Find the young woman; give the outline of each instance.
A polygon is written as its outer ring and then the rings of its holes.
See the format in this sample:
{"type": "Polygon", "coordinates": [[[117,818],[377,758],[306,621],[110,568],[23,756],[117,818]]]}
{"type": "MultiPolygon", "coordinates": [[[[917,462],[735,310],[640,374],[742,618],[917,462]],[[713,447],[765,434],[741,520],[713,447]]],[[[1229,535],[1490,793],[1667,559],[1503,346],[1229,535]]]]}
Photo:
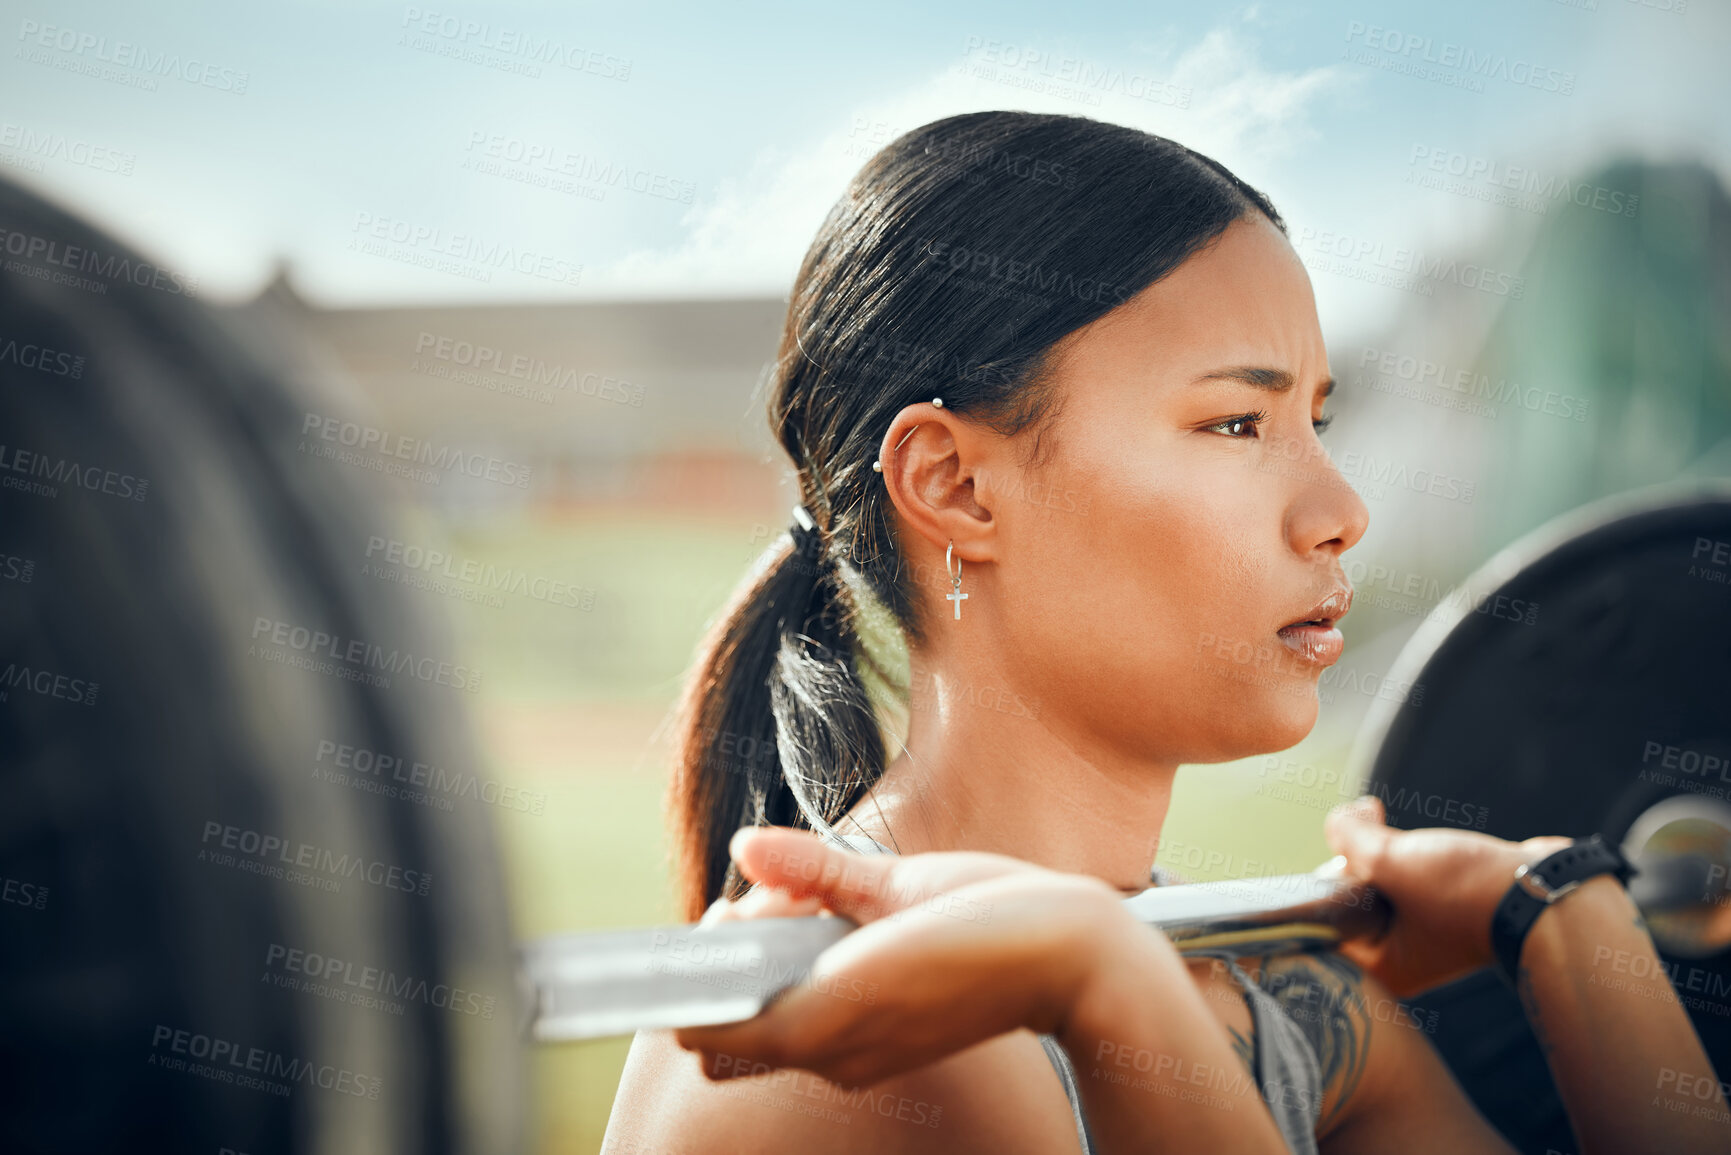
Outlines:
{"type": "MultiPolygon", "coordinates": [[[[1309,280],[1271,203],[1218,164],[1169,140],[1083,118],[989,112],[940,120],[897,139],[864,167],[820,230],[795,283],[770,404],[771,423],[798,470],[802,501],[789,544],[771,552],[711,632],[689,690],[672,801],[686,910],[710,919],[834,911],[867,924],[825,955],[811,980],[744,1025],[638,1035],[620,1085],[605,1151],[988,1151],[1506,1151],[1393,1000],[1492,962],[1490,918],[1516,870],[1569,840],[1512,843],[1462,831],[1391,832],[1374,805],[1330,816],[1330,840],[1397,908],[1395,928],[1374,946],[1279,961],[1186,960],[1117,901],[1147,886],[1176,768],[1289,748],[1315,724],[1318,673],[1337,658],[1350,597],[1340,558],[1364,533],[1368,512],[1317,441],[1331,380],[1309,280]],[[904,741],[886,703],[907,704],[904,741]]],[[[1594,986],[1585,961],[1594,949],[1654,951],[1617,880],[1599,876],[1542,915],[1521,952],[1521,987],[1585,1151],[1702,1150],[1731,1134],[1723,1122],[1651,1106],[1659,1070],[1712,1080],[1713,1073],[1682,1009],[1594,986]]]]}

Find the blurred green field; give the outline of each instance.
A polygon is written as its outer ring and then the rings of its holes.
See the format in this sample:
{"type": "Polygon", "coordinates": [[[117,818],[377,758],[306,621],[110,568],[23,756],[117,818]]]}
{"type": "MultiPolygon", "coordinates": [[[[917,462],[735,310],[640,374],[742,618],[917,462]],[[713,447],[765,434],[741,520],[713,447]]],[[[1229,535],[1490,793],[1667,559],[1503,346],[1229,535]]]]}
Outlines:
{"type": "MultiPolygon", "coordinates": [[[[476,716],[485,760],[499,780],[547,795],[545,813],[497,815],[517,934],[527,937],[559,931],[651,923],[674,918],[661,811],[669,747],[660,729],[706,622],[716,613],[763,545],[763,529],[750,523],[635,514],[518,521],[445,531],[457,555],[595,589],[592,611],[509,597],[502,608],[424,595],[451,612],[464,653],[487,674],[476,716]]],[[[1182,770],[1159,856],[1160,863],[1197,880],[1307,869],[1329,856],[1320,831],[1322,814],[1340,795],[1278,779],[1261,760],[1182,770]]],[[[533,1061],[537,1146],[539,1152],[586,1155],[599,1150],[629,1039],[538,1048],[533,1061]]],[[[1284,756],[1315,767],[1338,766],[1346,751],[1313,739],[1284,756]]]]}

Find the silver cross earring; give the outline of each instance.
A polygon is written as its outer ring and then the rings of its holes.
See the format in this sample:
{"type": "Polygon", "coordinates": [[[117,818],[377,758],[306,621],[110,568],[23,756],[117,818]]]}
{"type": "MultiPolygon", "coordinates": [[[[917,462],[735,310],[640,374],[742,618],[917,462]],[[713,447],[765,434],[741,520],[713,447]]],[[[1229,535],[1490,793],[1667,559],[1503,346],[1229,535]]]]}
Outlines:
{"type": "MultiPolygon", "coordinates": [[[[952,592],[944,597],[954,603],[954,620],[959,620],[960,616],[961,602],[970,596],[960,591],[961,573],[961,559],[956,558],[955,571],[950,575],[952,584],[952,592]]],[[[953,549],[953,539],[946,550],[946,572],[948,572],[953,549]]]]}

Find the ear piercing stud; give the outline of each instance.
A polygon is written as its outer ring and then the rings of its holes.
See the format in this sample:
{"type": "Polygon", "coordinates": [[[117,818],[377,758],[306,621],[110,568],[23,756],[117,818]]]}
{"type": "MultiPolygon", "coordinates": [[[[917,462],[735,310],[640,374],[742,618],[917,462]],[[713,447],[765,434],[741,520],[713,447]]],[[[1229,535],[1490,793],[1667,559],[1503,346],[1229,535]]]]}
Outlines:
{"type": "MultiPolygon", "coordinates": [[[[895,448],[899,450],[918,425],[916,425],[898,442],[895,448]]],[[[875,472],[881,473],[883,470],[883,464],[881,460],[874,460],[872,467],[875,472]]],[[[943,408],[943,402],[941,398],[933,398],[931,403],[935,408],[943,408]]]]}

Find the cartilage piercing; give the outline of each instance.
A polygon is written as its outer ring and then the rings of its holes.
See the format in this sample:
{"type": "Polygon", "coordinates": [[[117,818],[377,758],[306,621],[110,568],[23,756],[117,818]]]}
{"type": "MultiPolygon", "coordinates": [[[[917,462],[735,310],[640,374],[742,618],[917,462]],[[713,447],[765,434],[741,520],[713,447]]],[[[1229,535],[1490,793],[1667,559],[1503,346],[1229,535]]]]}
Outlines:
{"type": "MultiPolygon", "coordinates": [[[[906,441],[919,426],[917,423],[896,445],[895,449],[897,452],[906,441]]],[[[880,458],[879,460],[874,460],[872,467],[875,472],[881,473],[883,469],[883,464],[880,458]]],[[[931,403],[934,407],[943,408],[943,402],[941,398],[933,398],[931,403]]]]}

